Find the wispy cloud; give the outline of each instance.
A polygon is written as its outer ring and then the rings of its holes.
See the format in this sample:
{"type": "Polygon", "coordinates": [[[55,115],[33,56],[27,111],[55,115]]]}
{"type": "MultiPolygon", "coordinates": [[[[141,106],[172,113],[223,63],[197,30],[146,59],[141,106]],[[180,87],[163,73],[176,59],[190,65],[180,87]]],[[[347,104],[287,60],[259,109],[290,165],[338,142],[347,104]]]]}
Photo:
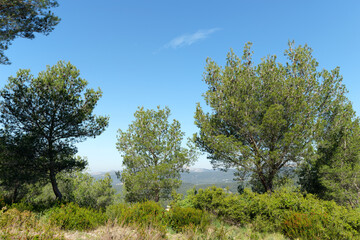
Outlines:
{"type": "Polygon", "coordinates": [[[192,34],[185,34],[177,37],[171,40],[171,41],[164,45],[165,48],[172,48],[174,49],[179,48],[185,46],[189,46],[198,41],[204,39],[208,38],[211,34],[221,29],[217,28],[211,28],[213,29],[203,30],[199,30],[196,32],[192,34]]]}

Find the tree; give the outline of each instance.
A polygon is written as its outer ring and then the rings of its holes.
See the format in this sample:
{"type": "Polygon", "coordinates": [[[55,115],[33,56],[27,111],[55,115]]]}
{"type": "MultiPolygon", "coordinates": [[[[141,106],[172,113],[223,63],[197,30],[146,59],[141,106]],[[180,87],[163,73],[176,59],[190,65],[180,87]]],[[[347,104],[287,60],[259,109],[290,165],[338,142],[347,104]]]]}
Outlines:
{"type": "Polygon", "coordinates": [[[35,161],[38,159],[35,152],[33,150],[37,144],[37,139],[31,136],[24,135],[22,136],[12,136],[2,131],[0,139],[0,184],[3,192],[8,192],[10,196],[8,198],[11,203],[17,202],[18,198],[26,193],[26,186],[39,181],[44,176],[39,174],[37,170],[35,161]]]}
{"type": "Polygon", "coordinates": [[[103,132],[108,124],[108,117],[96,116],[92,113],[95,107],[102,94],[101,90],[86,89],[87,81],[79,77],[80,73],[73,65],[61,61],[52,67],[48,66],[46,71],[40,72],[37,78],[31,75],[29,70],[19,70],[16,77],[9,77],[7,86],[0,92],[2,99],[0,103],[1,111],[0,120],[4,129],[6,129],[14,136],[18,136],[23,134],[34,136],[37,140],[37,145],[33,150],[37,155],[37,170],[48,175],[54,192],[57,198],[61,199],[62,195],[57,186],[56,177],[57,173],[70,171],[74,169],[84,169],[86,162],[82,160],[78,161],[75,156],[77,150],[74,144],[84,140],[88,137],[95,137],[103,132]]]}
{"type": "Polygon", "coordinates": [[[34,33],[42,33],[46,35],[50,33],[59,22],[61,20],[48,9],[59,6],[56,0],[0,0],[0,64],[10,64],[9,59],[4,55],[4,51],[8,49],[14,39],[18,37],[32,39],[35,37],[34,33]]]}
{"type": "MultiPolygon", "coordinates": [[[[62,173],[57,175],[58,184],[63,196],[63,200],[67,202],[73,202],[77,204],[81,207],[85,207],[97,209],[103,208],[113,203],[115,196],[115,190],[112,186],[112,180],[109,174],[105,174],[104,178],[97,180],[88,173],[84,173],[79,171],[74,171],[70,173],[68,172],[62,173]]],[[[36,185],[31,189],[34,191],[27,195],[23,200],[35,205],[49,205],[53,202],[51,184],[44,185],[36,185]]]]}
{"type": "Polygon", "coordinates": [[[117,148],[121,154],[125,168],[122,172],[118,172],[118,176],[125,185],[126,193],[126,201],[133,202],[148,200],[153,200],[157,202],[162,198],[169,198],[172,191],[180,186],[180,172],[188,171],[187,167],[195,161],[197,156],[193,148],[188,149],[181,147],[182,140],[184,135],[180,128],[180,124],[176,119],[169,123],[170,110],[167,106],[163,109],[157,108],[157,111],[153,110],[145,110],[142,106],[134,113],[135,119],[126,132],[119,129],[117,148]]]}
{"type": "Polygon", "coordinates": [[[285,166],[295,166],[307,159],[313,157],[316,147],[314,143],[314,132],[322,114],[328,110],[332,99],[344,93],[338,67],[330,72],[326,70],[317,71],[318,64],[311,54],[312,50],[307,45],[294,48],[293,41],[285,52],[288,62],[284,65],[276,61],[276,56],[269,56],[263,59],[257,66],[253,66],[252,53],[250,49],[251,44],[246,44],[242,58],[237,57],[232,50],[228,55],[226,66],[222,68],[208,58],[204,79],[209,88],[204,95],[205,101],[211,107],[212,113],[205,113],[198,103],[195,115],[195,122],[201,131],[194,136],[194,140],[199,148],[208,153],[208,157],[213,165],[224,170],[233,167],[238,168],[238,175],[242,181],[248,172],[261,183],[264,191],[272,191],[274,179],[285,166]]]}
{"type": "Polygon", "coordinates": [[[345,95],[333,100],[330,111],[325,112],[323,116],[323,121],[319,128],[317,153],[316,158],[312,159],[304,163],[301,167],[300,182],[304,191],[315,194],[324,199],[335,200],[338,204],[348,205],[355,207],[359,206],[360,182],[360,129],[359,118],[356,116],[351,104],[345,95]]]}

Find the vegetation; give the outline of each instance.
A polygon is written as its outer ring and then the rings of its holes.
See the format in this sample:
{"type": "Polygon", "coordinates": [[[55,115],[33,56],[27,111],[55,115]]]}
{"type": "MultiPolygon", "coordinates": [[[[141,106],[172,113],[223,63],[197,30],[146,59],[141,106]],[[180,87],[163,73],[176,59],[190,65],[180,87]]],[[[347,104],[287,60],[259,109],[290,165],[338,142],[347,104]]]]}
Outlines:
{"type": "Polygon", "coordinates": [[[61,20],[50,11],[50,9],[58,6],[57,0],[0,0],[0,12],[1,16],[0,21],[0,29],[1,33],[0,44],[0,64],[10,64],[9,59],[5,56],[4,51],[8,49],[14,39],[18,37],[32,39],[35,37],[34,33],[42,33],[46,35],[50,33],[59,22],[61,20]]]}
{"type": "Polygon", "coordinates": [[[300,182],[304,190],[317,195],[325,199],[332,199],[340,204],[355,207],[359,206],[359,189],[360,179],[358,175],[360,168],[360,130],[359,119],[356,115],[349,100],[343,96],[338,96],[338,98],[333,100],[333,104],[328,112],[324,113],[325,120],[321,123],[321,130],[318,136],[319,146],[318,144],[317,158],[308,159],[301,167],[300,182]]]}
{"type": "Polygon", "coordinates": [[[0,139],[0,185],[4,191],[8,192],[7,201],[15,203],[19,198],[23,197],[26,190],[26,185],[35,183],[41,179],[39,175],[36,166],[39,164],[33,164],[37,161],[36,154],[33,150],[37,144],[35,138],[30,136],[12,136],[4,131],[0,131],[2,133],[0,139]]]}
{"type": "MultiPolygon", "coordinates": [[[[0,239],[156,239],[360,239],[359,175],[360,169],[360,121],[347,98],[339,69],[320,71],[308,45],[295,47],[292,41],[285,52],[288,62],[280,64],[275,56],[269,56],[254,67],[250,45],[246,43],[242,59],[230,51],[224,69],[208,58],[204,79],[209,88],[203,96],[211,111],[207,114],[198,103],[195,115],[195,123],[200,130],[184,148],[182,142],[185,135],[176,119],[169,121],[170,111],[169,107],[145,110],[142,106],[134,114],[135,118],[126,131],[119,130],[116,146],[122,157],[124,169],[116,174],[124,185],[124,196],[115,195],[110,174],[99,180],[84,171],[87,160],[78,156],[75,144],[88,138],[100,135],[108,127],[109,117],[94,115],[94,109],[102,94],[101,90],[89,89],[75,66],[61,61],[34,77],[29,70],[19,70],[15,77],[9,77],[7,84],[0,92],[0,239]],[[236,168],[235,175],[242,185],[237,186],[227,178],[228,188],[212,186],[205,177],[184,195],[176,192],[181,184],[180,178],[198,158],[195,145],[207,155],[214,167],[226,170],[236,168]]],[[[54,0],[0,0],[0,64],[10,64],[4,52],[16,37],[33,38],[35,33],[49,34],[60,20],[50,10],[59,4],[54,0]]]]}
{"type": "MultiPolygon", "coordinates": [[[[260,192],[274,191],[274,180],[281,177],[280,170],[287,166],[298,166],[306,161],[329,162],[328,156],[324,156],[324,152],[331,151],[340,142],[326,140],[327,130],[339,122],[336,118],[341,118],[346,113],[350,122],[354,117],[352,108],[344,94],[346,90],[341,82],[342,78],[337,67],[333,71],[317,70],[318,63],[311,54],[312,50],[307,45],[294,47],[294,43],[289,43],[289,49],[284,52],[289,61],[284,64],[278,63],[275,55],[263,59],[257,66],[253,66],[252,53],[250,49],[251,44],[246,45],[241,59],[232,51],[228,54],[226,66],[222,68],[208,58],[204,80],[209,87],[204,96],[205,100],[211,109],[211,113],[205,113],[198,103],[195,118],[201,133],[195,134],[194,139],[198,147],[207,152],[213,166],[224,169],[237,168],[239,181],[243,181],[248,174],[263,187],[260,192]],[[319,160],[323,155],[327,160],[319,160]]],[[[348,146],[346,150],[351,157],[358,155],[358,150],[348,146]]],[[[355,121],[347,126],[349,134],[360,125],[355,121]]],[[[337,131],[342,131],[343,127],[339,127],[337,131]]]]}
{"type": "Polygon", "coordinates": [[[123,165],[125,169],[117,174],[125,186],[125,197],[128,202],[137,202],[147,200],[153,200],[157,203],[161,198],[165,199],[169,198],[172,191],[180,186],[180,172],[184,172],[196,159],[196,153],[193,148],[187,149],[181,146],[184,135],[180,128],[180,123],[175,119],[169,124],[170,108],[161,109],[158,107],[157,111],[153,110],[146,110],[139,108],[134,115],[136,119],[129,127],[127,131],[119,130],[117,148],[120,152],[123,158],[123,165]]]}
{"type": "MultiPolygon", "coordinates": [[[[26,236],[30,239],[44,239],[49,238],[68,239],[69,231],[105,231],[110,235],[114,235],[114,231],[121,229],[136,229],[135,235],[140,235],[145,239],[149,239],[152,234],[158,236],[158,239],[187,239],[191,238],[202,239],[238,239],[241,235],[241,239],[268,239],[271,235],[275,239],[358,239],[360,235],[360,219],[359,210],[339,206],[334,202],[321,200],[310,194],[304,196],[299,190],[282,189],[270,193],[258,194],[246,188],[243,194],[231,194],[220,188],[212,187],[199,190],[196,194],[191,193],[183,199],[175,197],[171,209],[167,211],[157,203],[150,201],[139,203],[118,203],[107,206],[106,209],[98,210],[91,208],[81,207],[74,203],[55,205],[47,210],[39,212],[22,210],[15,203],[10,209],[4,208],[0,214],[1,235],[10,238],[16,236],[26,236]]],[[[87,239],[91,239],[90,235],[87,239]]]]}
{"type": "MultiPolygon", "coordinates": [[[[21,138],[30,137],[34,138],[37,144],[33,148],[34,161],[30,163],[34,165],[33,169],[40,178],[48,177],[52,185],[53,191],[57,198],[61,200],[62,194],[59,189],[56,179],[56,175],[61,172],[67,172],[77,169],[84,169],[86,163],[84,160],[74,157],[77,150],[74,144],[88,137],[95,137],[103,132],[108,124],[108,117],[96,116],[92,113],[95,107],[102,94],[101,90],[86,89],[87,81],[79,77],[80,73],[72,64],[59,61],[55,66],[48,66],[46,71],[40,72],[36,79],[31,75],[29,70],[19,70],[16,77],[10,77],[6,86],[1,92],[1,121],[4,131],[4,137],[16,138],[21,138]]],[[[15,167],[10,170],[14,171],[16,176],[18,168],[15,167]]],[[[4,180],[5,176],[1,175],[0,178],[4,180]]]]}
{"type": "Polygon", "coordinates": [[[261,232],[280,232],[292,239],[298,238],[305,239],[356,239],[360,237],[358,220],[359,222],[358,210],[350,209],[329,201],[320,200],[309,193],[305,196],[296,190],[292,191],[284,189],[271,193],[258,194],[246,189],[243,194],[230,194],[220,188],[213,187],[204,190],[200,190],[195,194],[190,194],[183,200],[178,202],[179,205],[185,205],[211,212],[220,218],[227,222],[244,226],[251,223],[253,230],[261,232]]]}

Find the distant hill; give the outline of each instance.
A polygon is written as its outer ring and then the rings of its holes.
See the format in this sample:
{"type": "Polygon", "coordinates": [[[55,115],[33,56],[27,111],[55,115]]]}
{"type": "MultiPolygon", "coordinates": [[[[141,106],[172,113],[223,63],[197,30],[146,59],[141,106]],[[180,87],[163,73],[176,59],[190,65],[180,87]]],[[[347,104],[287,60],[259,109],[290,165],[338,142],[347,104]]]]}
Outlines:
{"type": "MultiPolygon", "coordinates": [[[[235,169],[230,169],[226,172],[218,170],[207,169],[201,168],[196,168],[192,169],[191,168],[189,173],[181,173],[182,186],[178,190],[179,193],[184,194],[190,189],[194,187],[197,189],[204,188],[214,185],[218,187],[224,188],[228,187],[231,192],[236,192],[237,190],[238,183],[233,180],[235,169]]],[[[116,177],[115,171],[109,171],[110,175],[113,180],[113,186],[118,192],[122,192],[122,185],[120,181],[116,177]]],[[[102,179],[107,172],[93,172],[95,173],[89,173],[96,179],[102,179]]]]}

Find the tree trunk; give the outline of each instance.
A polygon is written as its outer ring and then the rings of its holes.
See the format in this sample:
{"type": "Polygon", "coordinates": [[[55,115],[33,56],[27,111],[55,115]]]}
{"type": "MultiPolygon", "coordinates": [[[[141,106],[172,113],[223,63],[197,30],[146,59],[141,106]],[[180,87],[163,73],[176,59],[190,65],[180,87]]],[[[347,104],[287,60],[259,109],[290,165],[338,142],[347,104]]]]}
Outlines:
{"type": "Polygon", "coordinates": [[[53,142],[51,141],[52,137],[51,139],[52,134],[50,132],[50,136],[48,140],[48,154],[50,165],[50,180],[52,185],[53,191],[55,195],[57,200],[61,201],[62,199],[62,195],[58,187],[58,185],[56,179],[56,175],[54,169],[54,159],[53,146],[53,142]]]}
{"type": "Polygon", "coordinates": [[[58,187],[55,174],[53,170],[50,170],[50,179],[54,193],[57,199],[61,201],[62,197],[62,195],[58,187]]]}
{"type": "Polygon", "coordinates": [[[273,191],[273,178],[269,179],[267,183],[266,192],[268,192],[272,193],[273,191]]]}
{"type": "Polygon", "coordinates": [[[12,199],[12,203],[15,203],[17,198],[18,192],[18,185],[16,185],[14,189],[12,199]]]}
{"type": "Polygon", "coordinates": [[[265,192],[271,192],[269,193],[273,192],[273,184],[274,176],[268,176],[266,177],[262,174],[260,174],[259,177],[262,184],[264,188],[265,192]]]}
{"type": "Polygon", "coordinates": [[[160,199],[159,194],[160,196],[160,191],[161,190],[157,189],[155,191],[154,201],[157,202],[159,202],[160,199]]]}

